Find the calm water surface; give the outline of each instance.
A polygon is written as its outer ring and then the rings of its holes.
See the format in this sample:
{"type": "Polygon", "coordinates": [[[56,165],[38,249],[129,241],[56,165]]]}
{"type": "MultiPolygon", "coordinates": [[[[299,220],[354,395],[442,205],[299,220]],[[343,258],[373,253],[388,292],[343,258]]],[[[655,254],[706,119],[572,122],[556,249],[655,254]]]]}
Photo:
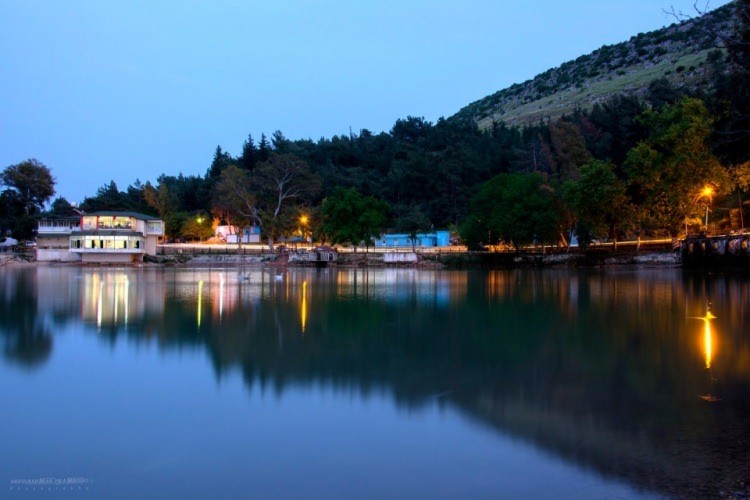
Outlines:
{"type": "Polygon", "coordinates": [[[635,270],[594,273],[567,271],[288,270],[230,269],[81,268],[51,267],[0,269],[0,333],[4,352],[0,362],[0,476],[5,494],[18,498],[63,495],[130,498],[141,497],[571,498],[694,497],[747,493],[750,470],[750,281],[746,278],[684,274],[678,270],[635,270]]]}

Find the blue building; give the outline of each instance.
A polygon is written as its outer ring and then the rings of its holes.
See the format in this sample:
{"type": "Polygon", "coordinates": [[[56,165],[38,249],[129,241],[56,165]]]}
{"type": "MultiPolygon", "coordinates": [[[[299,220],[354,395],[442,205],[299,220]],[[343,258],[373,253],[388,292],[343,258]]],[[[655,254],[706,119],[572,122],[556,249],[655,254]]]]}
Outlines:
{"type": "MultiPolygon", "coordinates": [[[[414,243],[414,247],[437,247],[450,245],[450,232],[446,230],[441,231],[436,231],[428,233],[417,233],[414,243]]],[[[409,234],[403,233],[395,233],[393,234],[382,234],[379,238],[375,239],[375,246],[384,248],[393,247],[412,247],[412,240],[409,234]]]]}

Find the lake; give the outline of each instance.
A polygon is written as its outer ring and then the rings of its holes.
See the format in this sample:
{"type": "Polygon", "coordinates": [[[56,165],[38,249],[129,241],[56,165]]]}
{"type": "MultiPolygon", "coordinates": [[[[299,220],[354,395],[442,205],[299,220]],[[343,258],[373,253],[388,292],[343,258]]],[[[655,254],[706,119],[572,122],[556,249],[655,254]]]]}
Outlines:
{"type": "Polygon", "coordinates": [[[750,278],[689,273],[677,269],[445,271],[403,269],[117,268],[41,266],[0,269],[0,333],[4,349],[0,364],[0,471],[6,492],[13,498],[48,497],[53,493],[95,498],[239,497],[264,498],[645,498],[747,494],[750,476],[750,278]]]}

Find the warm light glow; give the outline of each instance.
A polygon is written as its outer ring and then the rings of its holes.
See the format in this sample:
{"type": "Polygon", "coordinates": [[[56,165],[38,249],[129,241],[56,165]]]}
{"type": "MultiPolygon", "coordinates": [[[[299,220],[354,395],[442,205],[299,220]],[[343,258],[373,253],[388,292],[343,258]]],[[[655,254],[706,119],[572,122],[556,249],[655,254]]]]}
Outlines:
{"type": "Polygon", "coordinates": [[[224,272],[219,275],[220,282],[219,283],[219,319],[221,320],[223,315],[224,295],[224,272]]]}
{"type": "Polygon", "coordinates": [[[201,326],[202,314],[202,296],[203,282],[201,279],[198,283],[198,291],[197,314],[197,326],[199,327],[201,326]]]}
{"type": "Polygon", "coordinates": [[[301,215],[299,219],[300,224],[304,226],[305,224],[306,226],[309,220],[309,219],[307,215],[301,215]]]}
{"type": "Polygon", "coordinates": [[[701,196],[708,198],[712,197],[714,193],[714,190],[712,186],[708,185],[707,185],[702,189],[701,194],[701,196]]]}
{"type": "Polygon", "coordinates": [[[301,309],[300,313],[301,317],[301,328],[303,335],[306,329],[307,313],[307,306],[306,295],[307,281],[305,280],[302,284],[302,294],[301,309]]]}
{"type": "Polygon", "coordinates": [[[196,219],[196,221],[198,224],[202,224],[204,222],[204,218],[200,216],[199,215],[196,219]]]}
{"type": "Polygon", "coordinates": [[[713,355],[713,348],[714,350],[713,341],[712,329],[709,321],[716,318],[709,309],[704,317],[700,318],[704,321],[704,343],[705,365],[706,368],[711,368],[711,366],[713,355]]]}
{"type": "Polygon", "coordinates": [[[124,322],[127,327],[129,319],[129,279],[126,274],[124,278],[125,283],[124,286],[124,299],[125,313],[124,322]]]}
{"type": "Polygon", "coordinates": [[[97,328],[101,330],[102,322],[102,311],[103,303],[102,305],[103,285],[103,281],[99,281],[97,289],[97,301],[96,316],[97,328]]]}

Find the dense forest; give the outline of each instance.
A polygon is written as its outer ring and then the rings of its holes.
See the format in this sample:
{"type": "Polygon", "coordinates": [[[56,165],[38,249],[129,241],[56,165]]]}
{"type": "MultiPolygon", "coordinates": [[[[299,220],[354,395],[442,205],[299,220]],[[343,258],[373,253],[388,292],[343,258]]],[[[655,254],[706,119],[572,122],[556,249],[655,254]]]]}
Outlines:
{"type": "MultiPolygon", "coordinates": [[[[733,29],[707,57],[710,84],[696,88],[676,85],[664,77],[652,81],[644,94],[617,94],[586,109],[575,109],[569,114],[522,127],[496,122],[480,129],[476,120],[459,115],[432,123],[416,116],[397,120],[390,131],[376,134],[366,130],[318,140],[291,140],[280,131],[256,140],[249,135],[237,157],[218,146],[204,175],[160,175],[155,184],[136,181],[122,191],[112,181],[82,203],[80,210],[132,210],[157,214],[165,220],[169,239],[202,239],[212,236],[211,224],[258,225],[270,242],[307,231],[318,240],[336,243],[366,243],[384,229],[413,233],[432,228],[452,228],[471,247],[503,243],[517,246],[535,242],[564,244],[573,228],[584,245],[593,239],[612,240],[639,235],[676,235],[697,230],[728,231],[745,226],[746,191],[750,188],[750,90],[748,86],[750,62],[750,0],[733,3],[733,29]]],[[[0,222],[5,230],[14,230],[14,214],[42,212],[42,204],[21,200],[23,192],[6,173],[2,173],[6,188],[0,199],[0,222]]],[[[52,204],[52,214],[66,215],[72,207],[60,197],[52,204]]]]}

